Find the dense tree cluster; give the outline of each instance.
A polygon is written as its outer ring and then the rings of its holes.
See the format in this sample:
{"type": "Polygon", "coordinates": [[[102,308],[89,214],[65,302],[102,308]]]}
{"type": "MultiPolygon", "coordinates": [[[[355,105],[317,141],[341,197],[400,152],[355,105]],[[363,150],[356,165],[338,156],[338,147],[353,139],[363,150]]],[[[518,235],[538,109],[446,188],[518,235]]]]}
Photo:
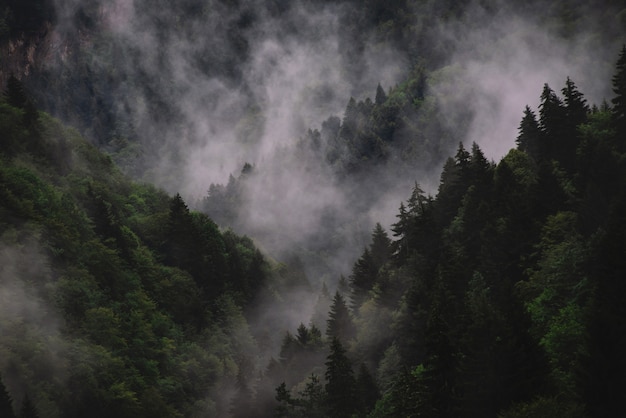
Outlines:
{"type": "MultiPolygon", "coordinates": [[[[594,417],[620,415],[620,393],[626,389],[626,366],[620,353],[626,347],[622,298],[626,295],[623,284],[625,244],[624,231],[626,173],[619,111],[607,105],[589,107],[572,80],[567,79],[560,97],[546,84],[541,95],[538,118],[527,106],[519,127],[518,145],[497,164],[487,161],[476,143],[468,151],[461,143],[455,156],[445,164],[437,196],[429,197],[416,185],[406,203],[401,205],[391,240],[380,224],[373,230],[372,241],[355,264],[350,278],[350,310],[339,291],[335,296],[329,313],[326,337],[325,387],[314,373],[307,382],[326,401],[304,411],[299,408],[311,401],[310,390],[291,395],[289,383],[278,386],[277,411],[298,411],[296,416],[318,416],[323,405],[327,416],[363,416],[493,417],[550,416],[594,417]],[[362,362],[373,396],[380,390],[380,399],[363,410],[359,379],[353,375],[362,362]]],[[[621,52],[613,81],[615,105],[622,102],[625,49],[621,52]]],[[[316,367],[313,359],[300,373],[302,381],[316,367]]]]}
{"type": "Polygon", "coordinates": [[[0,415],[27,417],[120,416],[136,417],[222,415],[229,411],[229,401],[210,393],[230,386],[239,387],[255,373],[256,365],[247,366],[249,353],[259,349],[246,320],[247,309],[270,285],[276,298],[293,274],[288,268],[267,260],[249,238],[220,230],[206,215],[190,211],[180,195],[171,197],[149,185],[134,183],[120,173],[111,160],[70,129],[48,115],[35,110],[21,83],[12,77],[0,101],[0,261],[0,334],[2,384],[0,395],[0,415]]]}
{"type": "MultiPolygon", "coordinates": [[[[345,0],[338,39],[344,60],[341,71],[357,75],[365,69],[362,52],[366,38],[401,52],[412,69],[401,83],[386,90],[378,84],[373,99],[349,99],[342,117],[333,116],[304,134],[295,147],[315,164],[328,164],[338,183],[354,193],[345,199],[359,215],[367,201],[357,196],[378,193],[369,182],[386,168],[391,183],[420,165],[425,171],[444,161],[436,196],[427,195],[416,183],[388,232],[378,223],[349,274],[329,289],[324,283],[316,298],[309,294],[313,311],[310,321],[286,332],[281,322],[261,331],[249,327],[257,299],[268,301],[278,311],[288,289],[308,287],[298,262],[289,267],[269,259],[247,237],[219,227],[237,224],[238,209],[245,204],[246,181],[257,169],[248,164],[225,185],[212,184],[197,213],[177,194],[173,196],[125,177],[111,158],[71,128],[37,109],[36,103],[71,123],[122,162],[137,162],[146,151],[136,131],[154,133],[166,126],[180,133],[178,109],[168,101],[178,92],[158,90],[165,84],[144,73],[132,77],[115,65],[124,57],[140,58],[137,48],[101,28],[102,0],[82,1],[66,19],[86,36],[66,44],[71,53],[51,67],[23,78],[8,77],[0,104],[0,417],[194,417],[198,416],[269,417],[609,417],[622,415],[626,378],[626,284],[626,46],[620,52],[612,82],[614,97],[599,105],[590,105],[569,77],[560,91],[544,84],[538,109],[524,108],[515,147],[498,162],[488,161],[478,144],[458,143],[459,133],[467,129],[471,105],[451,129],[429,84],[433,78],[450,76],[443,70],[453,43],[425,18],[464,23],[472,1],[345,0]],[[145,99],[145,104],[119,98],[126,89],[145,99]],[[278,339],[278,348],[271,359],[264,350],[278,339]],[[134,106],[147,113],[135,119],[134,106]],[[457,143],[456,154],[445,159],[457,143]]],[[[156,26],[159,46],[195,40],[197,23],[225,16],[219,45],[208,41],[189,51],[192,69],[204,78],[217,77],[229,87],[250,91],[241,72],[250,55],[249,30],[264,19],[285,17],[300,2],[172,1],[135,0],[137,25],[156,26]]],[[[49,0],[8,1],[0,10],[0,43],[6,44],[57,20],[49,0]]],[[[543,25],[571,37],[592,6],[558,1],[543,10],[543,25]]],[[[497,1],[480,1],[485,13],[536,8],[539,0],[516,6],[497,1]]],[[[606,0],[607,28],[597,39],[614,37],[614,24],[625,15],[607,16],[622,4],[606,0]]],[[[329,239],[312,243],[305,250],[319,258],[332,250],[329,239]]],[[[250,103],[251,122],[242,129],[245,141],[256,134],[256,103],[250,103]]],[[[154,65],[169,66],[167,47],[154,51],[154,65]]],[[[344,218],[329,214],[327,225],[339,228],[344,218]]],[[[333,1],[317,0],[301,3],[320,9],[333,1]]],[[[124,167],[140,175],[145,166],[124,167]]]]}

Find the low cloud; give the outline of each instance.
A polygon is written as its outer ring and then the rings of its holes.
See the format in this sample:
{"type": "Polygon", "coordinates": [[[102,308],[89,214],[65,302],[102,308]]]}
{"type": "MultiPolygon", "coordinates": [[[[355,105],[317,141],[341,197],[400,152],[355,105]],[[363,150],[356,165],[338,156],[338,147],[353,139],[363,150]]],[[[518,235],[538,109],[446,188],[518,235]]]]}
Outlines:
{"type": "Polygon", "coordinates": [[[612,63],[620,41],[616,39],[613,45],[606,45],[597,35],[600,16],[587,15],[588,24],[579,26],[587,29],[575,34],[566,35],[541,20],[542,16],[530,16],[501,5],[497,12],[493,13],[477,6],[469,9],[464,19],[457,23],[440,27],[440,36],[447,38],[455,46],[453,54],[449,58],[453,78],[433,87],[434,93],[439,96],[446,112],[453,115],[470,112],[471,118],[464,140],[466,144],[477,142],[488,157],[497,161],[513,148],[525,105],[537,108],[543,85],[547,82],[557,93],[564,87],[567,76],[574,81],[590,103],[600,103],[612,94],[606,81],[610,79],[613,70],[612,63]]]}

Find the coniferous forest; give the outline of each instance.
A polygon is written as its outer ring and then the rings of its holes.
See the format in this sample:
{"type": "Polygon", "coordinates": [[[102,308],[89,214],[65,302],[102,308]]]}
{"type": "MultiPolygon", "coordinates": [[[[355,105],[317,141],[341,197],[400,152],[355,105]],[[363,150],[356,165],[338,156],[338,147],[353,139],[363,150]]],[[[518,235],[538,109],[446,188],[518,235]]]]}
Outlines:
{"type": "Polygon", "coordinates": [[[622,417],[626,381],[626,9],[623,2],[531,1],[522,5],[504,1],[237,1],[215,0],[103,1],[19,0],[0,6],[0,417],[370,417],[622,417]],[[510,130],[499,122],[516,119],[510,130]]]}

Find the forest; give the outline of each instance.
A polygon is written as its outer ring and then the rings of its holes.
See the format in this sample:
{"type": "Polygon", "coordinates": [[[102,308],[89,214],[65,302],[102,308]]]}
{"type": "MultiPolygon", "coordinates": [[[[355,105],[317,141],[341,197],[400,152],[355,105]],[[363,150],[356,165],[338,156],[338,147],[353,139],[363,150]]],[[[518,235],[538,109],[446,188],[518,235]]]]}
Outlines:
{"type": "Polygon", "coordinates": [[[596,10],[585,2],[536,0],[520,5],[502,1],[297,1],[159,0],[159,8],[144,0],[126,2],[29,0],[8,2],[0,12],[0,265],[0,418],[131,417],[590,417],[621,417],[626,386],[626,283],[626,8],[618,1],[606,1],[596,10]],[[562,79],[524,67],[509,77],[534,89],[530,97],[499,78],[503,60],[487,51],[510,45],[487,41],[482,22],[495,34],[506,21],[522,56],[548,40],[553,47],[544,58],[565,52],[566,60],[547,67],[562,79]],[[515,112],[512,132],[497,124],[515,112]],[[473,78],[472,68],[490,72],[494,79],[473,78]],[[478,65],[474,53],[495,61],[489,67],[478,65]],[[507,94],[523,96],[527,103],[507,102],[507,94]],[[466,51],[477,38],[490,44],[466,51]]]}

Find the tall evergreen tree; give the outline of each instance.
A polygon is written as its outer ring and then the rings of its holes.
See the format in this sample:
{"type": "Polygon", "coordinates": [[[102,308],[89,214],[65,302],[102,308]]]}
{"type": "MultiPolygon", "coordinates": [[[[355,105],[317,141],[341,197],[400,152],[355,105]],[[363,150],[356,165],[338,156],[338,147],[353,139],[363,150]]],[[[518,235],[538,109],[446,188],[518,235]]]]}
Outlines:
{"type": "Polygon", "coordinates": [[[572,80],[568,76],[565,87],[561,90],[564,98],[565,114],[566,121],[563,134],[565,142],[560,146],[559,155],[559,160],[565,169],[571,174],[576,168],[576,160],[578,148],[580,140],[579,126],[587,122],[589,108],[583,95],[578,89],[572,80]]]}
{"type": "Polygon", "coordinates": [[[566,134],[565,123],[566,125],[566,111],[562,101],[550,87],[548,84],[545,84],[540,98],[539,113],[539,124],[540,128],[543,133],[544,146],[542,146],[542,151],[546,153],[545,157],[548,161],[554,158],[560,151],[560,147],[567,141],[564,137],[566,134]]]}
{"type": "Polygon", "coordinates": [[[383,104],[384,104],[387,99],[387,96],[384,90],[380,84],[377,85],[377,86],[375,98],[375,102],[374,103],[379,106],[383,104]]]}
{"type": "Polygon", "coordinates": [[[12,74],[7,81],[7,85],[6,89],[3,94],[5,101],[10,105],[17,108],[21,109],[25,109],[29,101],[29,99],[24,86],[23,83],[12,74]]]}
{"type": "Polygon", "coordinates": [[[369,249],[366,248],[361,256],[357,261],[353,267],[352,273],[349,278],[351,287],[351,304],[353,312],[357,315],[358,314],[358,310],[367,297],[367,293],[374,285],[376,281],[378,270],[376,267],[374,260],[369,249]]]}
{"type": "Polygon", "coordinates": [[[325,377],[327,382],[325,386],[328,408],[330,417],[343,418],[350,417],[355,410],[356,406],[356,383],[351,363],[346,354],[346,352],[338,338],[332,338],[329,357],[327,356],[325,377]]]}
{"type": "Polygon", "coordinates": [[[595,287],[590,318],[587,325],[587,354],[583,360],[583,365],[580,375],[580,386],[591,417],[609,417],[621,415],[623,410],[623,394],[626,390],[626,358],[623,354],[626,349],[626,307],[624,303],[626,296],[626,282],[623,275],[626,270],[626,199],[626,187],[622,182],[622,189],[612,206],[605,229],[593,252],[593,257],[590,263],[591,273],[595,287]]]}
{"type": "Polygon", "coordinates": [[[16,418],[13,410],[13,401],[4,384],[0,375],[0,417],[5,418],[16,418]]]}
{"type": "Polygon", "coordinates": [[[380,223],[377,223],[372,234],[372,241],[370,245],[370,252],[375,266],[379,269],[388,261],[391,255],[391,246],[392,242],[387,233],[380,223]]]}
{"type": "Polygon", "coordinates": [[[351,316],[343,296],[337,291],[334,297],[329,314],[329,318],[327,322],[326,336],[330,339],[336,338],[346,342],[355,336],[356,330],[351,316]]]}
{"type": "Polygon", "coordinates": [[[360,416],[366,416],[373,408],[377,400],[380,396],[380,393],[373,377],[364,363],[361,363],[356,379],[356,405],[359,412],[360,416]]]}
{"type": "Polygon", "coordinates": [[[27,393],[26,395],[25,393],[22,403],[20,411],[19,418],[39,418],[38,412],[34,404],[31,400],[27,393]]]}
{"type": "Polygon", "coordinates": [[[626,45],[623,46],[616,64],[616,72],[612,79],[613,91],[615,96],[611,101],[613,105],[612,109],[612,113],[617,133],[618,147],[621,151],[626,150],[626,67],[626,45]]]}
{"type": "Polygon", "coordinates": [[[530,108],[529,106],[525,106],[524,115],[519,127],[519,133],[516,142],[519,150],[526,152],[533,160],[538,161],[542,159],[544,151],[544,145],[541,130],[535,114],[530,108]]]}
{"type": "Polygon", "coordinates": [[[562,90],[567,119],[569,124],[575,127],[587,121],[587,116],[589,112],[589,107],[586,100],[573,81],[567,76],[565,87],[562,90]]]}

